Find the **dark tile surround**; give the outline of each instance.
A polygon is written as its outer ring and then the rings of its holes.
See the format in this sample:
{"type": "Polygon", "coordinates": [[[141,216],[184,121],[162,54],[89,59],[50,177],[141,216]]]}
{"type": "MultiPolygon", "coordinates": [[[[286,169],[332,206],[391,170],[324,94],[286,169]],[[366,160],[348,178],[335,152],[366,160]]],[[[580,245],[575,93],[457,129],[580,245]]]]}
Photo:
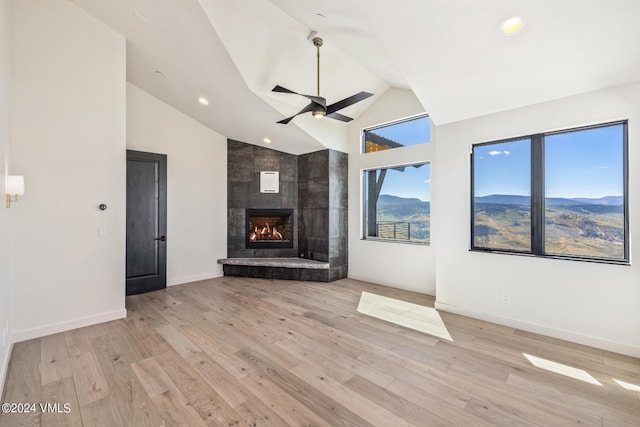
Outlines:
{"type": "Polygon", "coordinates": [[[329,269],[316,271],[293,271],[302,269],[277,270],[261,267],[225,266],[225,275],[237,275],[252,277],[276,278],[300,280],[332,281],[347,277],[348,268],[347,249],[347,173],[348,155],[331,149],[297,156],[237,141],[228,140],[228,258],[302,257],[330,264],[329,269]],[[288,208],[294,210],[293,249],[247,249],[245,241],[245,208],[288,208]],[[260,171],[280,171],[280,194],[260,194],[260,171]]]}

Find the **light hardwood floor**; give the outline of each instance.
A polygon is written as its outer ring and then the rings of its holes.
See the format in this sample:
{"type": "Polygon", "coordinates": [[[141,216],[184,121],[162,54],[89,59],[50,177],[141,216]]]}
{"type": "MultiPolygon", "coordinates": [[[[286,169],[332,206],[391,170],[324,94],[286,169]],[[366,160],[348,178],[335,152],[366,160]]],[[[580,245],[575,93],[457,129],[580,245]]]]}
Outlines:
{"type": "Polygon", "coordinates": [[[441,339],[356,312],[362,291],[433,307],[432,297],[346,279],[331,284],[235,278],[219,278],[127,298],[128,318],[16,344],[12,353],[3,402],[70,404],[70,413],[1,414],[0,426],[29,425],[56,426],[157,426],[161,425],[214,426],[447,426],[541,425],[640,426],[640,392],[624,389],[616,380],[640,386],[640,360],[456,315],[440,313],[452,340],[441,339]],[[578,368],[599,384],[588,383],[534,366],[524,354],[543,360],[578,368]]]}

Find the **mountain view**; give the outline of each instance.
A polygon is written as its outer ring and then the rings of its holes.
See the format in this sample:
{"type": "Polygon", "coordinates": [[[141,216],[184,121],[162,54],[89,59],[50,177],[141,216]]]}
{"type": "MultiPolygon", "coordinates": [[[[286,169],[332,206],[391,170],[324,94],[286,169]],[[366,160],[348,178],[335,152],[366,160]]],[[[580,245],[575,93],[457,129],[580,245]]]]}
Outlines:
{"type": "Polygon", "coordinates": [[[403,239],[418,242],[428,243],[430,238],[430,203],[416,198],[406,198],[385,194],[381,194],[377,202],[378,238],[390,238],[403,239]]]}
{"type": "MultiPolygon", "coordinates": [[[[545,252],[552,254],[569,254],[583,256],[611,258],[622,258],[624,254],[624,198],[620,196],[609,196],[600,198],[545,198],[545,252]]],[[[483,248],[529,251],[531,247],[531,235],[530,198],[526,196],[512,195],[490,195],[475,198],[474,246],[483,248]]]]}
{"type": "MultiPolygon", "coordinates": [[[[620,196],[609,196],[600,198],[546,198],[545,203],[545,252],[551,254],[568,254],[582,256],[610,258],[622,258],[624,254],[624,198],[620,196]]],[[[515,195],[490,195],[475,198],[474,243],[476,247],[502,250],[531,251],[531,230],[530,197],[515,195]]],[[[430,203],[416,198],[406,198],[384,194],[378,198],[377,210],[379,238],[401,239],[428,243],[430,239],[430,203]]]]}

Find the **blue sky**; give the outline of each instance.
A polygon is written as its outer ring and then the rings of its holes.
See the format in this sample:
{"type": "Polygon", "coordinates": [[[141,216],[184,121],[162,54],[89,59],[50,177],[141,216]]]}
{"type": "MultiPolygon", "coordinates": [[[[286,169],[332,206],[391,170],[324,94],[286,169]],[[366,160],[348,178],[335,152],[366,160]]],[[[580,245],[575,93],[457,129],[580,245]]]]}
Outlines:
{"type": "Polygon", "coordinates": [[[495,194],[502,194],[530,196],[530,143],[528,139],[503,143],[478,146],[474,148],[474,178],[475,196],[480,197],[495,194]]]}
{"type": "MultiPolygon", "coordinates": [[[[389,170],[386,175],[381,192],[381,194],[387,194],[399,197],[410,198],[417,198],[423,201],[430,201],[430,164],[425,164],[418,168],[411,166],[406,167],[404,172],[389,170]]],[[[428,116],[418,118],[372,130],[371,132],[405,145],[414,145],[430,141],[430,120],[428,116]]]]}
{"type": "Polygon", "coordinates": [[[622,139],[623,125],[618,125],[604,128],[598,128],[549,136],[545,138],[545,191],[547,197],[578,197],[597,198],[607,196],[623,196],[623,148],[622,139]]]}
{"type": "Polygon", "coordinates": [[[409,145],[413,145],[430,141],[430,120],[428,116],[423,117],[371,130],[371,132],[407,146],[409,145]]]}
{"type": "Polygon", "coordinates": [[[392,170],[388,170],[381,190],[381,194],[387,194],[399,197],[408,198],[417,198],[423,201],[430,201],[430,164],[423,164],[423,166],[417,168],[412,166],[407,166],[403,172],[392,170]]]}
{"type": "MultiPolygon", "coordinates": [[[[622,125],[590,129],[582,131],[558,134],[545,137],[545,197],[555,197],[574,198],[578,197],[593,198],[608,196],[621,196],[623,192],[622,166],[623,162],[622,125]]],[[[496,194],[530,195],[530,148],[528,140],[478,146],[474,148],[475,184],[475,196],[481,196],[496,194]]]]}

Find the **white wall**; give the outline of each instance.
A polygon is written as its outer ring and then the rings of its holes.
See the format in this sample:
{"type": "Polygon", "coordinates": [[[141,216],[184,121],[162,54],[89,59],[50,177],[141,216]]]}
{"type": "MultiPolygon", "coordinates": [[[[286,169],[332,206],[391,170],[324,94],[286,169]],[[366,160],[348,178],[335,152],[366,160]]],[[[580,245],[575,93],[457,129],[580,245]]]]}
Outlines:
{"type": "Polygon", "coordinates": [[[26,194],[11,209],[13,241],[12,252],[12,319],[14,340],[18,341],[125,316],[125,185],[126,121],[125,39],[67,0],[11,0],[10,41],[12,87],[11,172],[25,177],[26,194]],[[106,226],[107,236],[98,239],[97,232],[99,225],[106,226]],[[96,206],[105,202],[109,208],[102,213],[96,206]]]}
{"type": "Polygon", "coordinates": [[[227,139],[133,85],[127,83],[127,149],[166,154],[168,162],[167,223],[167,283],[172,285],[221,276],[223,271],[216,259],[226,258],[227,244],[227,139]]]}
{"type": "Polygon", "coordinates": [[[431,226],[432,230],[430,246],[366,240],[362,240],[362,227],[361,170],[410,163],[433,161],[431,168],[432,177],[436,168],[434,143],[424,144],[365,154],[361,154],[361,135],[362,129],[422,113],[425,111],[412,91],[394,88],[387,91],[368,109],[350,124],[349,129],[349,277],[427,294],[435,296],[435,246],[438,241],[435,229],[437,222],[432,211],[431,226]]]}
{"type": "Polygon", "coordinates": [[[437,129],[436,155],[440,166],[432,170],[433,182],[436,187],[436,197],[432,197],[432,210],[437,218],[437,308],[636,356],[640,356],[640,267],[635,256],[635,243],[640,242],[640,198],[637,191],[640,178],[639,160],[640,83],[595,92],[442,126],[437,129]],[[631,234],[631,266],[626,266],[470,252],[470,197],[469,144],[534,133],[606,122],[619,119],[629,119],[629,201],[631,234]],[[501,304],[502,292],[510,293],[511,304],[501,304]]]}
{"type": "Polygon", "coordinates": [[[0,398],[2,394],[3,386],[10,353],[11,343],[7,328],[11,326],[9,322],[10,316],[10,300],[11,296],[10,279],[10,264],[9,260],[10,254],[9,217],[10,211],[4,207],[5,188],[6,176],[8,172],[8,151],[10,139],[10,106],[8,93],[10,85],[8,41],[8,5],[6,0],[0,0],[0,193],[2,197],[0,208],[0,398]]]}

